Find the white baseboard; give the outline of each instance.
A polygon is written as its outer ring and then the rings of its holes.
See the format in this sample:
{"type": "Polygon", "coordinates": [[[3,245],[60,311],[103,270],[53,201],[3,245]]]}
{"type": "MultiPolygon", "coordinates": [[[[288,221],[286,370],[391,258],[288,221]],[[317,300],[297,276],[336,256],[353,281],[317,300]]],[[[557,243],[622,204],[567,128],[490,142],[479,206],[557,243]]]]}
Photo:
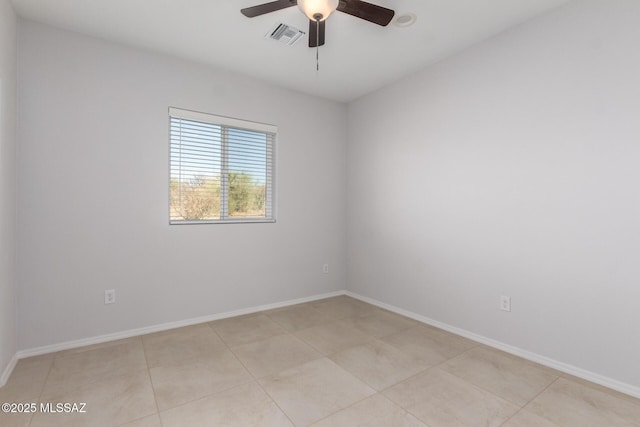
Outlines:
{"type": "MultiPolygon", "coordinates": [[[[344,295],[345,291],[334,292],[281,302],[242,309],[210,315],[184,320],[166,323],[87,338],[75,340],[29,349],[18,351],[14,359],[16,360],[60,351],[127,338],[203,323],[210,322],[216,320],[259,312],[327,298],[335,296],[344,295]]],[[[7,367],[4,375],[8,378],[13,368],[7,367]]]]}
{"type": "Polygon", "coordinates": [[[343,294],[360,300],[421,322],[486,345],[565,373],[640,399],[640,387],[625,383],[587,370],[565,363],[525,350],[521,349],[481,335],[440,322],[415,313],[348,291],[343,294]]]}
{"type": "Polygon", "coordinates": [[[14,354],[14,355],[2,373],[0,377],[0,387],[3,387],[7,382],[17,363],[18,359],[17,354],[14,354]]]}
{"type": "Polygon", "coordinates": [[[640,388],[617,380],[516,347],[423,316],[349,291],[338,291],[329,293],[271,304],[258,306],[189,319],[140,328],[109,334],[18,351],[11,360],[0,377],[0,387],[6,383],[19,359],[95,344],[133,337],[216,320],[299,304],[341,295],[346,295],[452,333],[523,358],[531,361],[637,398],[640,398],[640,388]]]}

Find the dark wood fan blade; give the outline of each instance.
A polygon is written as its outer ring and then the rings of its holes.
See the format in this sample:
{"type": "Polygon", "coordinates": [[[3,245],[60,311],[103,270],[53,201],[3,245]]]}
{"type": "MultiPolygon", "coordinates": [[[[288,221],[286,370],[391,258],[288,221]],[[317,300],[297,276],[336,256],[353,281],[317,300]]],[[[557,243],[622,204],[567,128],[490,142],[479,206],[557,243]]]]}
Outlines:
{"type": "Polygon", "coordinates": [[[318,24],[316,21],[310,20],[309,23],[309,47],[311,48],[324,45],[325,43],[325,21],[320,21],[318,24]],[[319,28],[319,34],[317,33],[319,28]]]}
{"type": "Polygon", "coordinates": [[[245,16],[251,18],[286,8],[297,5],[297,0],[279,0],[263,4],[241,9],[241,13],[245,16]]]}
{"type": "Polygon", "coordinates": [[[337,10],[365,20],[383,26],[387,26],[393,18],[395,13],[393,10],[389,9],[366,2],[358,0],[340,0],[337,10]]]}

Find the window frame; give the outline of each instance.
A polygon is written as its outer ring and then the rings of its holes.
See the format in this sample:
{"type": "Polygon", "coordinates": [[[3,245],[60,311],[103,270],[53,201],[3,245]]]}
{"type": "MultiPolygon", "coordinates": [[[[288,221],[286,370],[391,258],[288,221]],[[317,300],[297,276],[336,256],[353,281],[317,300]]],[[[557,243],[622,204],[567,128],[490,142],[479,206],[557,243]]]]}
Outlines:
{"type": "Polygon", "coordinates": [[[269,223],[276,223],[276,158],[277,126],[269,124],[240,119],[173,107],[169,107],[168,112],[168,170],[169,182],[168,191],[169,195],[168,202],[168,209],[169,225],[234,224],[269,223]],[[229,128],[272,135],[270,139],[270,170],[267,174],[267,178],[271,181],[270,185],[266,185],[265,217],[238,218],[228,217],[228,161],[228,140],[225,135],[222,139],[220,160],[222,164],[220,206],[220,219],[190,220],[172,220],[171,211],[172,148],[172,119],[190,120],[222,127],[226,135],[229,128]]]}

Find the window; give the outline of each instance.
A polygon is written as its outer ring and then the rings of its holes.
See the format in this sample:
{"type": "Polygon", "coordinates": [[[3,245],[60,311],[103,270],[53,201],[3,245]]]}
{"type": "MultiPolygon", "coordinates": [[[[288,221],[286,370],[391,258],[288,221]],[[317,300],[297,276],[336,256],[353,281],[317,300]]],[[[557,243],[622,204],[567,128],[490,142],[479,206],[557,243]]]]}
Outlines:
{"type": "Polygon", "coordinates": [[[274,222],[274,145],[277,128],[275,126],[183,110],[170,108],[170,224],[249,222],[274,222]]]}

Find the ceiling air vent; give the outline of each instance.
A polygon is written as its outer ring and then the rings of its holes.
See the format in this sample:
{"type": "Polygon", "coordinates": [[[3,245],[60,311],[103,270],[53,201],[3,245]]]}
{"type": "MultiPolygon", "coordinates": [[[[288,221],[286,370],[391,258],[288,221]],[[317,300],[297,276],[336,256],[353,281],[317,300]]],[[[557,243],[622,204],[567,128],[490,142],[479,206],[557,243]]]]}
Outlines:
{"type": "Polygon", "coordinates": [[[290,46],[294,45],[305,33],[295,28],[282,23],[279,23],[274,26],[269,33],[265,34],[265,38],[269,38],[290,46]]]}

